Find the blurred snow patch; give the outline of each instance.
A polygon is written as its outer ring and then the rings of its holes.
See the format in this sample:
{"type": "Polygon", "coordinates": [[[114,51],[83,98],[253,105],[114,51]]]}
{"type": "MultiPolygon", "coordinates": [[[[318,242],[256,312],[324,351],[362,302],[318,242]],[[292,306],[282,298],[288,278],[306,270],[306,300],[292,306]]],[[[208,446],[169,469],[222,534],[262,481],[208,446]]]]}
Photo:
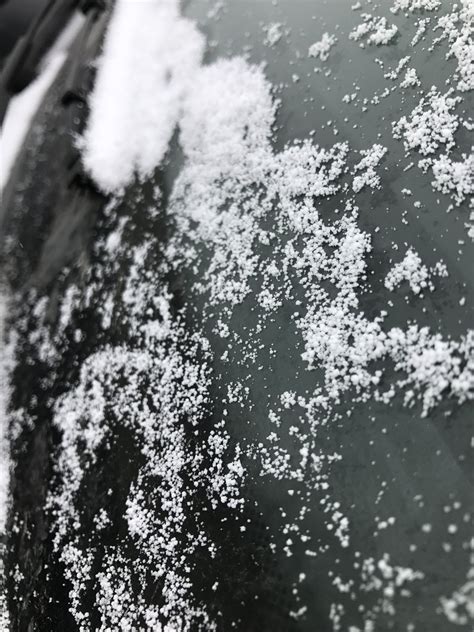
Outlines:
{"type": "Polygon", "coordinates": [[[84,166],[104,192],[119,192],[136,177],[143,178],[150,176],[163,159],[180,116],[181,105],[189,85],[200,65],[204,50],[204,39],[192,22],[180,16],[178,0],[168,0],[164,2],[132,2],[128,0],[118,0],[106,36],[102,58],[98,61],[98,72],[96,84],[90,99],[91,115],[84,135],[80,142],[83,153],[84,166]]]}

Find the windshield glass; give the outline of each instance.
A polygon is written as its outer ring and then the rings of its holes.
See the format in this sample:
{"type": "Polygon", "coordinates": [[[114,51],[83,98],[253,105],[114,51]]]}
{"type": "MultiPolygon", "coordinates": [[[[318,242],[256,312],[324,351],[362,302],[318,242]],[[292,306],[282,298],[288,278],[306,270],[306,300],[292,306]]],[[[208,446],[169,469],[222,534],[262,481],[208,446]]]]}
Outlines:
{"type": "Polygon", "coordinates": [[[47,622],[51,629],[92,630],[308,630],[361,632],[471,629],[473,613],[472,489],[472,399],[474,395],[472,159],[472,2],[446,3],[435,0],[338,1],[138,2],[117,1],[105,31],[102,23],[86,24],[87,37],[67,62],[37,116],[6,192],[4,209],[5,273],[12,288],[11,327],[13,372],[9,410],[14,460],[11,557],[21,570],[10,579],[14,620],[47,622]],[[72,75],[85,99],[58,106],[72,75]]]}

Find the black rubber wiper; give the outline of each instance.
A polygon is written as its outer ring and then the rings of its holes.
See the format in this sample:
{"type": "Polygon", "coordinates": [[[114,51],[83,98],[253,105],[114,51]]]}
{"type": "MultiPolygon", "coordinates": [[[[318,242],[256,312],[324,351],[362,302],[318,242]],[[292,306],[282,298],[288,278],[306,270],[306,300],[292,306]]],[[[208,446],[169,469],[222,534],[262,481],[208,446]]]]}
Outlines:
{"type": "Polygon", "coordinates": [[[57,38],[76,9],[80,9],[85,13],[101,11],[107,6],[105,0],[50,0],[39,14],[28,30],[20,39],[6,60],[0,76],[0,126],[3,121],[10,98],[25,88],[37,76],[40,63],[57,38]]]}

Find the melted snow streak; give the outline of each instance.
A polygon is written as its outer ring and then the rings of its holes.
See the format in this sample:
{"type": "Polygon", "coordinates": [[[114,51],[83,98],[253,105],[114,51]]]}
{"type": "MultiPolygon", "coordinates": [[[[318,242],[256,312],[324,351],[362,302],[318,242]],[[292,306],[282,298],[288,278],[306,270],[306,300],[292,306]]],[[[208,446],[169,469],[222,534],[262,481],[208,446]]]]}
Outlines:
{"type": "MultiPolygon", "coordinates": [[[[474,330],[452,338],[410,319],[395,325],[392,299],[410,288],[414,302],[435,289],[450,272],[442,260],[429,267],[412,246],[378,280],[386,304],[369,312],[363,308],[371,293],[368,262],[373,251],[372,236],[360,220],[365,197],[388,184],[382,167],[388,151],[381,142],[355,152],[346,141],[324,147],[309,139],[297,140],[276,151],[272,139],[278,108],[263,68],[237,56],[202,65],[203,39],[194,24],[178,15],[177,2],[135,3],[120,0],[110,23],[91,104],[91,117],[82,142],[84,164],[103,190],[115,193],[100,224],[105,236],[96,241],[84,288],[67,276],[57,323],[50,325],[51,299],[33,291],[28,295],[28,316],[18,322],[18,332],[48,370],[43,386],[59,394],[51,404],[52,422],[60,438],[54,457],[54,479],[47,505],[53,520],[55,554],[64,566],[69,588],[70,610],[80,632],[119,630],[223,630],[218,596],[228,600],[229,587],[220,588],[214,560],[225,560],[246,528],[251,505],[247,485],[251,474],[274,485],[288,485],[288,497],[297,497],[298,509],[290,518],[282,508],[278,517],[283,545],[272,539],[268,548],[286,557],[323,558],[329,547],[334,557],[345,554],[354,573],[331,570],[328,579],[338,596],[326,609],[334,631],[373,632],[381,620],[397,624],[397,607],[416,609],[417,592],[425,577],[425,568],[413,568],[390,552],[375,555],[353,549],[350,514],[331,490],[343,455],[324,444],[325,430],[346,423],[357,404],[388,406],[395,400],[412,413],[414,425],[441,405],[453,409],[474,397],[474,330]],[[218,366],[255,369],[267,330],[286,308],[285,328],[298,342],[299,373],[263,404],[266,429],[257,439],[245,433],[244,420],[257,418],[249,382],[228,380],[215,397],[218,366]],[[148,205],[121,194],[130,182],[149,179],[162,162],[176,126],[184,163],[165,201],[158,185],[148,205]],[[313,541],[303,528],[305,516],[318,509],[332,546],[313,541]],[[187,300],[176,300],[172,280],[187,274],[187,300]],[[241,306],[250,305],[253,319],[245,328],[237,324],[241,306]],[[230,428],[230,409],[243,421],[238,442],[230,428]],[[347,612],[338,597],[347,595],[364,609],[347,612]],[[164,245],[157,242],[165,210],[170,224],[164,245]],[[77,324],[93,312],[94,338],[77,324]],[[76,349],[74,368],[62,366],[70,348],[76,349]],[[286,423],[289,410],[298,411],[298,425],[286,423]],[[198,318],[191,308],[194,301],[203,305],[198,318]],[[214,517],[224,518],[216,530],[214,517]],[[333,204],[326,214],[322,202],[333,204]]],[[[387,127],[409,156],[420,154],[422,171],[432,170],[433,187],[461,205],[472,193],[472,156],[452,157],[462,117],[456,112],[471,81],[465,27],[472,18],[472,4],[465,1],[444,21],[437,21],[457,66],[456,88],[430,88],[414,100],[412,112],[387,127]]],[[[450,595],[435,595],[439,615],[465,626],[472,617],[472,572],[450,595]]],[[[390,46],[399,32],[384,16],[362,14],[362,21],[346,38],[364,45],[390,46]]],[[[436,11],[440,3],[433,0],[397,0],[392,18],[399,12],[436,11]]],[[[294,607],[288,615],[297,620],[305,616],[307,606],[297,590],[306,577],[302,572],[293,585],[294,607]]],[[[326,33],[308,54],[325,61],[337,39],[326,33]]],[[[277,22],[268,26],[266,44],[277,47],[283,30],[277,22]]],[[[386,78],[394,82],[411,58],[404,58],[386,78]]],[[[401,88],[420,88],[408,69],[401,88]]],[[[396,516],[378,520],[377,531],[394,526],[396,516]]]]}

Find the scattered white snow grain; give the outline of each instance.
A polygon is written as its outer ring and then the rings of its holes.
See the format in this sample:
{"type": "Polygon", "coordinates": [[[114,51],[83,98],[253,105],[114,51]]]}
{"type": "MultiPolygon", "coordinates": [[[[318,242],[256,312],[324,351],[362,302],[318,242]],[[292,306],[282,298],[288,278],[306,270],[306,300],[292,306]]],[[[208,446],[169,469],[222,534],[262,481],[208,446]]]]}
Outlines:
{"type": "Polygon", "coordinates": [[[414,68],[409,68],[406,72],[404,78],[400,84],[400,88],[404,88],[420,86],[420,81],[414,68]]]}
{"type": "Polygon", "coordinates": [[[384,74],[384,78],[395,80],[399,75],[403,68],[407,65],[411,58],[411,56],[406,56],[401,59],[400,60],[395,69],[389,72],[384,74]]]}
{"type": "Polygon", "coordinates": [[[277,44],[280,40],[283,34],[283,25],[280,23],[274,23],[267,25],[264,29],[266,35],[264,40],[264,44],[271,47],[277,44]]]}
{"type": "Polygon", "coordinates": [[[391,10],[394,13],[401,11],[407,11],[411,13],[417,11],[421,10],[430,11],[434,11],[438,9],[441,4],[441,0],[396,0],[391,10]]]}
{"type": "Polygon", "coordinates": [[[474,89],[474,44],[473,40],[474,24],[474,4],[472,0],[461,0],[461,5],[453,4],[453,13],[440,17],[435,29],[441,29],[443,33],[439,39],[447,39],[449,44],[449,48],[446,58],[455,57],[457,62],[458,82],[457,87],[462,93],[474,89]]]}
{"type": "Polygon", "coordinates": [[[389,25],[385,17],[373,17],[369,14],[362,14],[363,22],[350,32],[349,38],[357,42],[365,37],[368,44],[381,45],[388,45],[394,38],[398,31],[397,25],[389,25]]]}
{"type": "Polygon", "coordinates": [[[417,252],[412,249],[409,249],[402,261],[393,266],[385,278],[385,287],[391,291],[398,287],[402,282],[407,281],[411,289],[415,294],[419,294],[422,290],[427,288],[433,291],[434,287],[431,281],[431,275],[434,274],[440,276],[447,276],[447,271],[445,266],[440,262],[430,270],[422,261],[417,252]]]}
{"type": "Polygon", "coordinates": [[[430,18],[420,18],[417,24],[417,30],[411,42],[412,47],[416,46],[423,37],[426,32],[428,25],[430,22],[430,18]]]}
{"type": "Polygon", "coordinates": [[[398,122],[392,123],[394,138],[403,138],[406,151],[416,149],[424,156],[433,154],[442,143],[448,149],[454,145],[454,134],[459,125],[459,117],[452,111],[460,101],[459,97],[452,96],[452,89],[442,96],[433,86],[427,94],[423,96],[408,118],[404,115],[398,122]]]}
{"type": "Polygon", "coordinates": [[[312,44],[309,48],[308,53],[309,57],[313,57],[318,58],[322,61],[326,61],[329,56],[331,48],[337,43],[337,38],[333,35],[331,35],[325,32],[320,40],[312,44]]]}
{"type": "Polygon", "coordinates": [[[354,170],[356,172],[362,172],[354,177],[352,185],[354,192],[358,193],[363,187],[368,186],[373,189],[380,188],[380,176],[376,173],[375,168],[380,162],[383,157],[387,152],[386,148],[379,144],[374,144],[370,149],[361,151],[361,154],[364,156],[360,162],[355,165],[354,170]]]}
{"type": "Polygon", "coordinates": [[[468,197],[474,195],[474,154],[472,150],[469,155],[463,154],[461,161],[454,161],[448,155],[443,154],[434,160],[432,167],[433,174],[435,179],[432,183],[434,189],[443,193],[451,195],[455,204],[459,205],[468,197]]]}

